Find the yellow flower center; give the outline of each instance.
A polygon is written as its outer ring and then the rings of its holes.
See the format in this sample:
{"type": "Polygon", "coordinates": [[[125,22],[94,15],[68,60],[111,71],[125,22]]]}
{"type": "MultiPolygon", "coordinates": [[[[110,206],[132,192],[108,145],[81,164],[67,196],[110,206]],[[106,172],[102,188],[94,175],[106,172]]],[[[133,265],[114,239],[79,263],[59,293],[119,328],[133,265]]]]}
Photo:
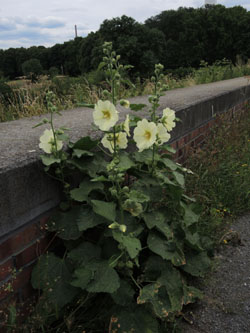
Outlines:
{"type": "Polygon", "coordinates": [[[151,136],[151,132],[149,131],[145,131],[144,136],[146,139],[146,140],[150,140],[151,136]]]}
{"type": "Polygon", "coordinates": [[[109,120],[111,117],[110,111],[108,110],[104,110],[102,111],[103,115],[103,119],[104,118],[109,120]]]}

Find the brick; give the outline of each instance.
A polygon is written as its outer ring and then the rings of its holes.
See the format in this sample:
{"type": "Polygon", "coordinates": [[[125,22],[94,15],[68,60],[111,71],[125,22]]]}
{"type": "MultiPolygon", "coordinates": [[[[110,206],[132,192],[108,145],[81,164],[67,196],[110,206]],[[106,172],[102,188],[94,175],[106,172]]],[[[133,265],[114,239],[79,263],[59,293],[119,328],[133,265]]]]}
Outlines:
{"type": "Polygon", "coordinates": [[[175,149],[177,149],[177,142],[176,141],[172,143],[171,142],[170,146],[175,149]]]}
{"type": "Polygon", "coordinates": [[[198,147],[203,141],[204,143],[204,139],[205,139],[204,135],[200,135],[199,137],[195,139],[195,147],[198,147]]]}
{"type": "Polygon", "coordinates": [[[15,292],[22,288],[30,281],[31,275],[34,265],[35,264],[33,264],[28,267],[24,268],[21,272],[18,273],[15,279],[14,278],[12,284],[13,290],[15,292]]]}
{"type": "Polygon", "coordinates": [[[2,261],[10,256],[14,253],[26,246],[40,236],[40,230],[36,222],[23,230],[17,234],[13,236],[1,244],[0,245],[0,261],[2,261]]]}
{"type": "Polygon", "coordinates": [[[22,302],[28,299],[35,298],[36,298],[37,294],[35,290],[32,287],[30,282],[28,283],[24,286],[21,288],[20,293],[20,297],[19,301],[22,302]]]}
{"type": "Polygon", "coordinates": [[[0,286],[0,301],[1,301],[6,298],[13,293],[12,281],[10,278],[10,280],[0,286]]]}
{"type": "Polygon", "coordinates": [[[183,136],[182,138],[181,138],[177,141],[178,147],[178,148],[182,148],[185,144],[185,140],[183,136]]]}
{"type": "Polygon", "coordinates": [[[15,257],[15,264],[17,269],[19,269],[24,266],[30,263],[37,258],[42,254],[43,254],[45,250],[46,250],[49,243],[49,241],[48,237],[44,237],[38,240],[33,244],[17,255],[15,257]]]}
{"type": "Polygon", "coordinates": [[[46,232],[47,230],[47,224],[49,220],[49,216],[48,216],[41,218],[39,222],[40,229],[42,232],[46,232]]]}
{"type": "Polygon", "coordinates": [[[196,129],[193,131],[192,131],[191,135],[191,139],[193,139],[199,135],[200,131],[200,129],[198,128],[196,129]]]}
{"type": "Polygon", "coordinates": [[[0,283],[3,279],[4,280],[9,276],[11,275],[13,268],[14,270],[13,262],[12,258],[11,258],[0,265],[0,283]]]}

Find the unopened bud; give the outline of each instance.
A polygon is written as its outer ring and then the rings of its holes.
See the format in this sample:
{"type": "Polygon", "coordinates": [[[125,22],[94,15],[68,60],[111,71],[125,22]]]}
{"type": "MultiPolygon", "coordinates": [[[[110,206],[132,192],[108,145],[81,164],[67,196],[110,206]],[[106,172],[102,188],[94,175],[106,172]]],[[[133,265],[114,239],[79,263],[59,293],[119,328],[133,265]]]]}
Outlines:
{"type": "Polygon", "coordinates": [[[125,233],[127,229],[126,225],[120,225],[119,228],[121,232],[125,233]]]}
{"type": "Polygon", "coordinates": [[[120,105],[128,109],[130,106],[130,102],[127,100],[123,99],[121,100],[120,101],[120,105]]]}

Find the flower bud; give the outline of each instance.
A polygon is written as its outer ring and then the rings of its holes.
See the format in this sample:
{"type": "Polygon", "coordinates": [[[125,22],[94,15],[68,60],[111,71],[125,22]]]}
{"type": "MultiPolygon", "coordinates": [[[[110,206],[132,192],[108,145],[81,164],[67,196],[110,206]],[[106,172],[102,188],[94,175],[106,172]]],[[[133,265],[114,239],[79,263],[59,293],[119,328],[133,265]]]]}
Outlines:
{"type": "Polygon", "coordinates": [[[126,262],[126,267],[131,268],[133,268],[133,262],[129,260],[129,261],[126,262]]]}
{"type": "Polygon", "coordinates": [[[121,232],[125,233],[127,229],[126,225],[120,225],[119,228],[121,232]]]}
{"type": "Polygon", "coordinates": [[[120,105],[128,109],[130,106],[130,102],[127,100],[123,99],[121,100],[120,101],[120,105]]]}
{"type": "Polygon", "coordinates": [[[124,186],[122,190],[126,193],[130,192],[129,191],[129,187],[128,186],[124,186]]]}
{"type": "Polygon", "coordinates": [[[105,91],[104,89],[102,93],[104,97],[108,97],[110,93],[109,94],[108,90],[105,89],[105,91]]]}
{"type": "Polygon", "coordinates": [[[116,222],[113,223],[108,226],[109,229],[117,229],[119,226],[120,225],[116,222]]]}

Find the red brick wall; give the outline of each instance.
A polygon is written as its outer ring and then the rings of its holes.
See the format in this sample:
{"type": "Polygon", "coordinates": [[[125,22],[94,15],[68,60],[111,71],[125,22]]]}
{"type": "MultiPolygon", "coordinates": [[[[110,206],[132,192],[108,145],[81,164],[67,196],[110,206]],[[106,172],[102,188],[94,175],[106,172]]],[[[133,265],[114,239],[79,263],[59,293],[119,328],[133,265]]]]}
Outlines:
{"type": "Polygon", "coordinates": [[[176,151],[174,158],[177,162],[184,163],[190,152],[190,148],[192,151],[201,147],[205,143],[206,139],[210,132],[210,130],[214,125],[224,121],[233,119],[239,117],[242,112],[245,112],[248,107],[249,103],[245,102],[240,104],[229,110],[225,113],[218,115],[211,119],[206,123],[197,128],[192,130],[188,133],[183,136],[170,144],[176,151]]]}
{"type": "Polygon", "coordinates": [[[0,308],[3,308],[6,303],[14,301],[20,303],[24,302],[32,293],[32,289],[30,285],[30,279],[33,266],[39,256],[46,251],[49,244],[49,238],[46,232],[46,223],[49,217],[44,217],[19,231],[0,243],[0,308]]]}

